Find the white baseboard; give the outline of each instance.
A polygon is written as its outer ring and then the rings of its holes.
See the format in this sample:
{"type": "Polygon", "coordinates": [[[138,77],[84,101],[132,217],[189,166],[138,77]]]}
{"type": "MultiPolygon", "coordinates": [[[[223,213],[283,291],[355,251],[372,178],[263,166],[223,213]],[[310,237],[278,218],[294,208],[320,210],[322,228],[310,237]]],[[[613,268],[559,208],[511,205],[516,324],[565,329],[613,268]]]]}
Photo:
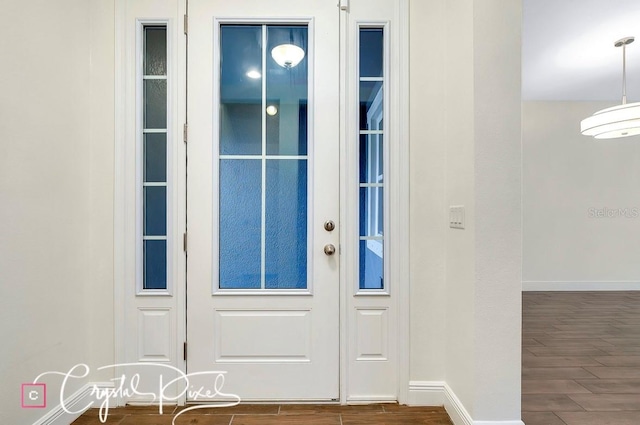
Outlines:
{"type": "Polygon", "coordinates": [[[523,421],[474,421],[462,403],[445,381],[411,381],[409,384],[409,405],[439,406],[444,406],[451,419],[455,425],[524,425],[523,421]]]}
{"type": "Polygon", "coordinates": [[[475,420],[474,425],[525,425],[524,422],[520,421],[476,421],[475,420]]]}
{"type": "Polygon", "coordinates": [[[110,383],[88,383],[66,399],[65,398],[64,404],[68,411],[73,411],[82,410],[77,413],[71,414],[64,410],[60,403],[41,418],[32,425],[68,425],[74,421],[85,412],[85,406],[92,405],[95,401],[95,396],[91,394],[95,386],[100,390],[111,389],[115,387],[111,381],[110,383]]]}
{"type": "Polygon", "coordinates": [[[397,397],[394,395],[390,395],[386,396],[351,396],[347,397],[346,403],[352,405],[378,403],[393,403],[397,402],[397,397]]]}
{"type": "Polygon", "coordinates": [[[536,291],[640,291],[640,282],[636,281],[522,281],[522,288],[523,292],[536,291]]]}
{"type": "Polygon", "coordinates": [[[443,406],[445,403],[445,387],[446,383],[442,381],[411,381],[409,384],[408,405],[421,406],[443,406]]]}

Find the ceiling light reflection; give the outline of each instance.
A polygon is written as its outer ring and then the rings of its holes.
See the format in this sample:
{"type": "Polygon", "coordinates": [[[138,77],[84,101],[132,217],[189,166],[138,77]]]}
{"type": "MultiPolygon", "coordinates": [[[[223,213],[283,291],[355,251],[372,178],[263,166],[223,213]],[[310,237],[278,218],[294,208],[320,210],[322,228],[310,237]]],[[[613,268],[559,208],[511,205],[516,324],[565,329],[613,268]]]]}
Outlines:
{"type": "Polygon", "coordinates": [[[253,69],[251,70],[250,70],[246,73],[247,77],[251,78],[252,79],[257,79],[261,78],[261,74],[257,70],[253,69]]]}

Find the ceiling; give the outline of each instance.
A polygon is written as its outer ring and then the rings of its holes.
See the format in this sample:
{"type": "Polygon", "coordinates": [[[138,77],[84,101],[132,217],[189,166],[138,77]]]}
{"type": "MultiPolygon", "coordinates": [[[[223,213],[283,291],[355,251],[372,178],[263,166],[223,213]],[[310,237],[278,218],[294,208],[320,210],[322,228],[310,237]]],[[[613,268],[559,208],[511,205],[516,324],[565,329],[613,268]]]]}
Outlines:
{"type": "Polygon", "coordinates": [[[523,0],[522,100],[608,101],[620,103],[622,92],[622,49],[613,47],[614,41],[627,36],[634,36],[638,39],[627,48],[627,86],[628,102],[640,101],[640,0],[523,0]]]}

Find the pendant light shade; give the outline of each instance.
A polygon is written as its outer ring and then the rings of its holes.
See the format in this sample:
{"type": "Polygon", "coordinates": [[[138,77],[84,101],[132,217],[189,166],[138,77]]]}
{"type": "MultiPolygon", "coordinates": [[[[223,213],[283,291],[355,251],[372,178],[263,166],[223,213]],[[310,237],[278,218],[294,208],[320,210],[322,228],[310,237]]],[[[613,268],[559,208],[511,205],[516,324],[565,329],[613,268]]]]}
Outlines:
{"type": "Polygon", "coordinates": [[[630,44],[634,41],[634,37],[627,37],[615,42],[614,47],[623,47],[623,87],[622,104],[595,112],[592,116],[581,121],[581,133],[587,136],[591,136],[597,139],[605,139],[626,137],[640,134],[640,102],[632,103],[627,104],[626,87],[626,46],[630,44]]]}
{"type": "Polygon", "coordinates": [[[640,134],[640,102],[623,104],[595,112],[592,116],[581,121],[581,131],[583,135],[592,136],[597,139],[604,139],[625,137],[640,134]]]}
{"type": "Polygon", "coordinates": [[[281,66],[288,69],[297,66],[304,57],[305,53],[302,48],[293,44],[282,44],[277,46],[272,49],[271,54],[274,60],[281,66]]]}

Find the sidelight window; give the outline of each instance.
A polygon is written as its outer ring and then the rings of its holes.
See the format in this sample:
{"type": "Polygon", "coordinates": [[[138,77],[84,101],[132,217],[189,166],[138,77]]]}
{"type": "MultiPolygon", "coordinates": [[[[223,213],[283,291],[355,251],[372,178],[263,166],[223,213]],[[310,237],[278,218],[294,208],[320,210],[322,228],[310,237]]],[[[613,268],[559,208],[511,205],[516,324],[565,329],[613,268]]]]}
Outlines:
{"type": "Polygon", "coordinates": [[[168,287],[167,270],[168,246],[168,181],[167,82],[167,26],[158,24],[142,24],[142,44],[141,83],[141,149],[138,167],[141,182],[139,203],[141,207],[142,265],[142,292],[166,291],[168,287]]]}
{"type": "Polygon", "coordinates": [[[359,223],[359,290],[385,290],[384,277],[384,253],[385,231],[384,219],[385,203],[385,130],[384,122],[385,112],[385,91],[386,87],[384,43],[384,28],[361,27],[359,31],[359,69],[358,73],[359,87],[359,223]]]}

